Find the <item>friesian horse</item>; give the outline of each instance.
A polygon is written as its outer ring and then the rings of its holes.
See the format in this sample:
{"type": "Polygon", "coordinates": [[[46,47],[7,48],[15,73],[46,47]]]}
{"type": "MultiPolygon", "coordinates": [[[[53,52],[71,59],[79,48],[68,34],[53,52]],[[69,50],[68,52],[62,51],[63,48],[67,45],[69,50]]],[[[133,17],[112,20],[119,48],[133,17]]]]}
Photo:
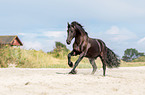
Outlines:
{"type": "Polygon", "coordinates": [[[102,40],[98,39],[94,39],[89,37],[87,32],[84,29],[82,25],[75,21],[74,21],[70,24],[68,23],[67,29],[68,27],[67,34],[68,34],[67,37],[66,43],[69,45],[74,37],[75,39],[75,40],[73,44],[73,49],[68,55],[68,65],[74,68],[68,73],[71,74],[76,74],[76,71],[75,70],[81,60],[85,57],[87,57],[89,60],[93,68],[92,74],[94,74],[96,71],[97,67],[95,61],[96,58],[99,57],[100,57],[101,60],[103,65],[103,74],[105,77],[106,66],[110,67],[110,68],[114,67],[118,67],[120,64],[120,60],[116,57],[118,57],[112,50],[108,48],[102,40]],[[77,56],[75,55],[80,55],[78,59],[75,63],[73,67],[73,63],[71,61],[71,56],[77,56]]]}

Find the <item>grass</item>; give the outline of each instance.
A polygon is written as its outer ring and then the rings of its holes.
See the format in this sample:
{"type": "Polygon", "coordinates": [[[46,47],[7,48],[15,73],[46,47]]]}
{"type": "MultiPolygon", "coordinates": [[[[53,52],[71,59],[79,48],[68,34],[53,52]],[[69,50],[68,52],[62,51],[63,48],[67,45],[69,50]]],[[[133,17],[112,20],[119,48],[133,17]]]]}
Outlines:
{"type": "MultiPolygon", "coordinates": [[[[13,65],[20,68],[69,68],[68,64],[67,63],[67,55],[68,53],[59,52],[59,56],[55,57],[54,54],[48,53],[43,52],[42,50],[38,51],[34,50],[29,50],[21,49],[18,47],[11,47],[7,46],[3,48],[0,48],[0,67],[4,67],[2,68],[8,67],[12,64],[13,65]]],[[[127,62],[121,61],[121,67],[128,67],[141,66],[145,66],[145,62],[127,62]]],[[[77,68],[92,68],[92,67],[90,63],[87,58],[84,58],[79,64],[77,68]]],[[[102,63],[99,58],[96,61],[97,67],[100,68],[102,67],[102,63]]],[[[78,58],[78,56],[74,57],[72,57],[72,62],[75,63],[75,62],[78,58]]]]}
{"type": "MultiPolygon", "coordinates": [[[[67,63],[67,57],[66,53],[62,58],[61,52],[60,54],[61,56],[56,58],[55,59],[54,54],[48,54],[42,51],[43,50],[38,51],[34,50],[29,50],[21,49],[18,47],[13,47],[5,46],[7,47],[0,48],[0,67],[4,67],[2,68],[9,67],[11,65],[13,65],[20,68],[69,68],[68,64],[67,63]]],[[[81,64],[77,67],[80,68],[90,68],[91,66],[88,60],[89,59],[84,59],[79,63],[81,64]]],[[[75,62],[75,61],[78,57],[78,56],[76,57],[72,57],[72,61],[75,62]]]]}
{"type": "Polygon", "coordinates": [[[145,62],[145,56],[141,56],[138,58],[133,60],[133,62],[145,62]]]}
{"type": "Polygon", "coordinates": [[[126,62],[122,61],[120,67],[132,67],[145,66],[145,62],[126,62]]]}

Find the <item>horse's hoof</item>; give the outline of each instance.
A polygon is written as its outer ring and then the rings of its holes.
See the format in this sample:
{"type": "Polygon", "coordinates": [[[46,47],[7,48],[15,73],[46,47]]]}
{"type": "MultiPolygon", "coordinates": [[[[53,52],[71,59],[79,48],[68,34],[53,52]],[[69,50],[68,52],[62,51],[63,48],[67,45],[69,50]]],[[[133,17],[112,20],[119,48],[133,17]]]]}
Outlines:
{"type": "Polygon", "coordinates": [[[73,63],[71,62],[70,62],[67,64],[71,67],[73,67],[73,63]]]}
{"type": "Polygon", "coordinates": [[[78,72],[74,71],[70,71],[72,72],[69,72],[69,74],[76,74],[78,72]]]}

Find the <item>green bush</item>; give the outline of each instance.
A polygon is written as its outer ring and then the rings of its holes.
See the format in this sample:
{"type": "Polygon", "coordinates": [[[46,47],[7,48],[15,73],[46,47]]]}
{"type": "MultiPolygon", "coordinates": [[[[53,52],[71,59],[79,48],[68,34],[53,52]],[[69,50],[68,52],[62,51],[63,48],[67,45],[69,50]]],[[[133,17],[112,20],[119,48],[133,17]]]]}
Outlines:
{"type": "Polygon", "coordinates": [[[63,59],[67,58],[67,54],[71,51],[65,47],[67,46],[65,45],[60,42],[55,42],[55,48],[50,52],[47,53],[50,54],[54,57],[56,58],[63,59]]]}

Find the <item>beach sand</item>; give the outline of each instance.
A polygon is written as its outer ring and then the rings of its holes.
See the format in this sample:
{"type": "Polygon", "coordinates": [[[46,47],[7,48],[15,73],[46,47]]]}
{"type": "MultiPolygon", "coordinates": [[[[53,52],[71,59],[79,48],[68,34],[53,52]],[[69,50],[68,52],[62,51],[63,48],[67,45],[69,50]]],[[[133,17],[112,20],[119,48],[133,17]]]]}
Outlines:
{"type": "Polygon", "coordinates": [[[91,75],[91,73],[92,69],[77,69],[77,74],[73,75],[67,74],[71,69],[63,69],[57,68],[59,69],[47,68],[0,68],[0,95],[145,95],[145,67],[119,67],[121,68],[107,69],[105,78],[103,75],[103,73],[102,69],[97,70],[97,72],[93,75],[91,75]]]}

